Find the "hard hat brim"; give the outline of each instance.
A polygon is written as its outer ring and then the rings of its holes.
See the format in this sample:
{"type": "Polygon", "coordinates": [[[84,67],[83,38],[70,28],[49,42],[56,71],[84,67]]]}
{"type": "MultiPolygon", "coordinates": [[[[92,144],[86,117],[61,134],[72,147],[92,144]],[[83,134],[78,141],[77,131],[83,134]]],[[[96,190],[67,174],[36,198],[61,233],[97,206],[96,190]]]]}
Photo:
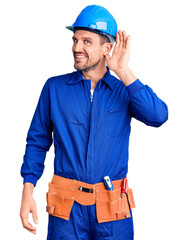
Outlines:
{"type": "Polygon", "coordinates": [[[73,31],[74,31],[72,26],[66,26],[66,29],[73,31]]]}
{"type": "Polygon", "coordinates": [[[104,35],[108,37],[111,43],[114,44],[114,43],[116,40],[117,39],[113,36],[109,34],[107,34],[99,30],[91,28],[85,27],[81,27],[75,26],[77,27],[71,26],[66,26],[66,29],[70,30],[74,32],[75,32],[75,28],[77,30],[84,30],[92,32],[100,35],[104,35]]]}

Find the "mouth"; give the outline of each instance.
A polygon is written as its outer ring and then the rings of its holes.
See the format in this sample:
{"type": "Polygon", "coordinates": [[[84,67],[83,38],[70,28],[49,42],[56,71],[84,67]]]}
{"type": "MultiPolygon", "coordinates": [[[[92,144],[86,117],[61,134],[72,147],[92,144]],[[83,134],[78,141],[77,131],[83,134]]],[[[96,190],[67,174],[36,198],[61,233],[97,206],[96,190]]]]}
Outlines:
{"type": "Polygon", "coordinates": [[[88,57],[84,54],[76,53],[75,52],[74,57],[76,61],[81,61],[87,58],[88,57]]]}

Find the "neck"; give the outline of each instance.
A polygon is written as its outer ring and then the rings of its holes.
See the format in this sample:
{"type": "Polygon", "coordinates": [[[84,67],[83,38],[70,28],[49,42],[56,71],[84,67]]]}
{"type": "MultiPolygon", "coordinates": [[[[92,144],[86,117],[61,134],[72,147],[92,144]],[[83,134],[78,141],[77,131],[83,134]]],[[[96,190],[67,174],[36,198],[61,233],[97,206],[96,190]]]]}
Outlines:
{"type": "Polygon", "coordinates": [[[83,77],[86,79],[90,79],[91,81],[91,85],[92,89],[94,89],[98,81],[103,78],[105,74],[107,71],[106,65],[103,65],[103,66],[95,68],[96,69],[92,69],[87,72],[82,71],[83,77]]]}

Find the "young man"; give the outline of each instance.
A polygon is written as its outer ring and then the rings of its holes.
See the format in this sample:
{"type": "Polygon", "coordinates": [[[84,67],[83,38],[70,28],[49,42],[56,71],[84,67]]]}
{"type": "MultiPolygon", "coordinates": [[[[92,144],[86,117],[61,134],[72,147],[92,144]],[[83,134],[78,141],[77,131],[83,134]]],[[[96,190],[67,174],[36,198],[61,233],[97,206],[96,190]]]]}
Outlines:
{"type": "Polygon", "coordinates": [[[88,239],[133,239],[134,233],[133,228],[132,209],[134,205],[133,195],[127,184],[128,160],[128,149],[131,117],[135,118],[150,126],[157,127],[161,126],[168,118],[168,112],[166,104],[155,94],[149,86],[143,84],[132,72],[128,66],[130,50],[130,36],[127,36],[125,31],[118,31],[116,22],[112,15],[103,7],[95,5],[91,5],[82,10],[73,25],[67,28],[74,32],[72,49],[75,61],[74,66],[77,71],[64,75],[53,77],[47,80],[43,87],[37,107],[28,132],[26,150],[20,174],[24,177],[24,187],[20,215],[24,228],[35,234],[36,230],[28,221],[28,213],[32,213],[34,222],[37,223],[37,215],[36,204],[32,196],[33,189],[43,172],[45,156],[52,143],[52,131],[55,151],[54,176],[49,186],[49,191],[47,195],[47,209],[49,213],[48,240],[65,239],[63,240],[88,239]],[[113,185],[104,184],[106,175],[111,179],[113,185]],[[115,41],[116,41],[112,56],[109,55],[115,41]],[[115,72],[119,79],[110,74],[110,70],[115,72]],[[111,186],[114,189],[107,189],[111,186]]]}

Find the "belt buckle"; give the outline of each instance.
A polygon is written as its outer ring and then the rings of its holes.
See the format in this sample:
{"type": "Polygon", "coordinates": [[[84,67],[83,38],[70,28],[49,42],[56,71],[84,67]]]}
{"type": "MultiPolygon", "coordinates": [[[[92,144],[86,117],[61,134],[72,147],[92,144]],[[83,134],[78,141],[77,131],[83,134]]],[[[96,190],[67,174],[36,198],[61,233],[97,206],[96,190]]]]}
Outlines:
{"type": "Polygon", "coordinates": [[[79,185],[78,190],[89,193],[93,193],[94,191],[94,190],[90,188],[87,188],[80,186],[79,185]]]}

